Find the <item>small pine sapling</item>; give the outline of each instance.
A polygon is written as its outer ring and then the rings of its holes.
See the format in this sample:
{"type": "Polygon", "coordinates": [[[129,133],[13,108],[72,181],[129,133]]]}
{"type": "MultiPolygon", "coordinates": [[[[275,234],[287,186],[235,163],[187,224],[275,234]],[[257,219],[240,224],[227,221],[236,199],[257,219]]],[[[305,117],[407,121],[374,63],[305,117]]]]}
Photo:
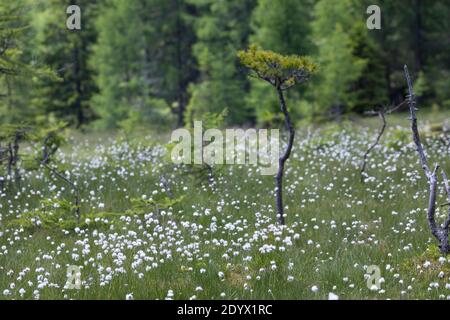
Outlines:
{"type": "Polygon", "coordinates": [[[243,65],[248,68],[250,72],[250,76],[266,81],[276,89],[280,105],[280,109],[284,116],[285,123],[288,130],[288,143],[284,151],[279,160],[278,172],[276,176],[276,196],[277,218],[278,223],[284,225],[285,223],[282,193],[284,166],[291,153],[293,145],[295,133],[295,129],[291,119],[290,114],[285,101],[284,92],[297,84],[305,82],[309,79],[310,75],[316,72],[317,66],[308,58],[295,55],[285,56],[272,51],[260,50],[254,45],[251,45],[248,50],[239,52],[238,57],[243,65]]]}

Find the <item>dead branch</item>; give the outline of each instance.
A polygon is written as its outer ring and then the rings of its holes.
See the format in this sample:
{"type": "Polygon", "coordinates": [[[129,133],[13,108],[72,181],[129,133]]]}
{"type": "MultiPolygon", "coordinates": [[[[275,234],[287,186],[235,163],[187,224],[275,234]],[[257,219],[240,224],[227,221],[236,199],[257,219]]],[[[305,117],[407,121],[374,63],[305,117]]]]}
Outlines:
{"type": "Polygon", "coordinates": [[[378,110],[378,114],[382,123],[381,127],[373,144],[369,146],[369,147],[366,151],[363,156],[363,159],[360,171],[361,182],[365,182],[365,171],[364,173],[367,163],[367,159],[370,153],[378,144],[384,132],[386,127],[386,123],[385,114],[384,110],[380,110],[379,112],[378,110]]]}
{"type": "Polygon", "coordinates": [[[365,114],[370,115],[378,115],[380,119],[382,124],[375,140],[373,144],[369,146],[369,147],[364,154],[360,171],[361,182],[365,182],[365,171],[367,163],[367,159],[370,153],[378,144],[386,128],[386,120],[385,116],[396,111],[403,106],[406,102],[406,100],[396,106],[389,108],[383,106],[378,110],[374,110],[366,112],[365,114]]]}
{"type": "Polygon", "coordinates": [[[81,215],[80,208],[80,196],[79,191],[77,185],[55,169],[53,168],[45,162],[40,160],[40,164],[46,168],[55,175],[62,180],[69,184],[75,193],[75,211],[78,223],[80,222],[81,215]]]}
{"type": "Polygon", "coordinates": [[[167,180],[164,175],[165,174],[161,174],[161,176],[160,180],[166,192],[166,193],[171,200],[172,198],[173,200],[174,196],[169,185],[167,180]]]}
{"type": "MultiPolygon", "coordinates": [[[[447,195],[447,198],[450,204],[450,189],[448,181],[446,174],[444,170],[441,171],[441,172],[444,183],[445,191],[447,195]]],[[[448,233],[450,224],[450,206],[448,209],[448,216],[443,226],[443,229],[447,231],[447,235],[448,237],[448,233]]]]}
{"type": "Polygon", "coordinates": [[[405,100],[403,101],[396,106],[392,107],[391,108],[386,110],[385,113],[386,114],[390,114],[396,111],[401,108],[401,107],[407,103],[407,100],[405,100]]]}
{"type": "MultiPolygon", "coordinates": [[[[80,193],[77,185],[69,179],[63,174],[54,168],[49,165],[50,160],[49,157],[57,150],[53,149],[50,152],[46,146],[49,138],[49,136],[47,136],[44,141],[43,155],[42,159],[37,158],[35,159],[40,165],[44,167],[52,173],[57,177],[62,180],[70,186],[75,194],[74,206],[78,224],[80,223],[81,216],[80,203],[80,193]]],[[[31,142],[31,147],[37,152],[40,150],[31,142]]]]}
{"type": "MultiPolygon", "coordinates": [[[[448,241],[448,237],[450,221],[450,207],[449,210],[449,216],[444,225],[440,226],[435,222],[436,199],[436,192],[438,180],[437,173],[440,165],[436,164],[433,171],[430,171],[427,159],[421,141],[417,125],[416,108],[416,102],[411,79],[406,64],[404,67],[404,72],[408,87],[408,94],[407,99],[409,107],[410,113],[411,128],[416,149],[419,156],[420,162],[423,169],[429,185],[429,199],[427,213],[428,224],[433,235],[439,242],[439,249],[442,254],[446,254],[450,253],[450,247],[448,241]]],[[[450,203],[450,191],[447,178],[445,173],[442,169],[442,175],[444,182],[445,190],[447,194],[448,200],[450,203]]]]}
{"type": "Polygon", "coordinates": [[[415,143],[421,164],[427,178],[430,178],[431,173],[427,161],[427,159],[422,146],[420,136],[418,131],[417,120],[415,110],[416,112],[416,104],[415,97],[410,77],[407,66],[405,65],[404,69],[408,87],[408,94],[407,98],[410,112],[411,130],[412,130],[414,143],[415,143]]]}

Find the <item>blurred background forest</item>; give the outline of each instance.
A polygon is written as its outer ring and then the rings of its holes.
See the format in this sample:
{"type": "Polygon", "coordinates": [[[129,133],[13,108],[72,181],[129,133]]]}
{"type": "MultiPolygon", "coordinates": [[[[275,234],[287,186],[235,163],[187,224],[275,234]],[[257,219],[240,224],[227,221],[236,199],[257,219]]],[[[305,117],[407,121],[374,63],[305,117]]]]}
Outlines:
{"type": "Polygon", "coordinates": [[[338,119],[345,115],[361,114],[382,105],[397,104],[403,100],[405,93],[403,65],[408,64],[415,77],[417,94],[423,107],[442,109],[450,107],[450,7],[448,0],[425,1],[419,0],[386,1],[358,0],[134,0],[130,1],[120,0],[0,0],[0,123],[46,124],[62,120],[76,128],[103,129],[128,129],[141,127],[172,128],[201,118],[206,112],[217,113],[228,110],[227,125],[264,126],[277,124],[278,103],[275,94],[264,83],[249,79],[237,60],[236,53],[254,43],[262,48],[285,54],[308,55],[320,65],[320,70],[307,85],[289,90],[289,106],[296,120],[319,121],[338,119]],[[366,8],[374,3],[381,7],[382,30],[368,30],[366,8]],[[66,8],[72,4],[80,5],[82,30],[68,30],[66,8]]]}

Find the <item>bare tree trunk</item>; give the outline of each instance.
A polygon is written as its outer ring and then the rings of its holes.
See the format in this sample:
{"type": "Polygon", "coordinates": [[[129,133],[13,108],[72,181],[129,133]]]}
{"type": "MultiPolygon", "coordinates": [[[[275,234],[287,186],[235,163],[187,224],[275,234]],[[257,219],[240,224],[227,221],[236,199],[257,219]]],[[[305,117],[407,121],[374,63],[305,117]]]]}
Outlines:
{"type": "MultiPolygon", "coordinates": [[[[450,222],[450,206],[449,209],[449,215],[445,223],[441,226],[438,225],[435,220],[436,200],[436,194],[438,178],[437,177],[437,171],[439,170],[439,166],[437,163],[432,171],[430,170],[426,156],[421,142],[417,124],[416,112],[416,103],[412,84],[407,66],[405,64],[404,70],[409,92],[408,97],[408,102],[410,111],[411,129],[413,134],[413,138],[419,157],[421,164],[429,184],[429,199],[427,213],[428,224],[432,234],[439,242],[439,249],[442,254],[446,254],[450,253],[450,247],[448,241],[448,237],[450,222]]],[[[445,173],[442,169],[442,176],[449,203],[450,203],[450,191],[448,181],[445,173]]]]}
{"type": "MultiPolygon", "coordinates": [[[[441,238],[442,236],[441,245],[441,252],[446,253],[450,253],[450,245],[448,241],[450,222],[450,205],[448,208],[448,214],[447,218],[442,227],[442,233],[441,238]]],[[[450,203],[450,189],[448,181],[446,174],[444,170],[441,171],[441,172],[444,183],[445,190],[447,195],[448,202],[450,203]]]]}
{"type": "Polygon", "coordinates": [[[285,123],[288,130],[289,135],[288,140],[288,144],[283,154],[279,159],[279,165],[278,172],[276,176],[276,196],[277,216],[277,220],[279,224],[284,225],[285,223],[283,201],[283,182],[284,166],[291,153],[292,148],[295,134],[295,130],[291,122],[290,116],[287,108],[282,89],[279,86],[277,89],[280,106],[285,118],[285,123]]]}

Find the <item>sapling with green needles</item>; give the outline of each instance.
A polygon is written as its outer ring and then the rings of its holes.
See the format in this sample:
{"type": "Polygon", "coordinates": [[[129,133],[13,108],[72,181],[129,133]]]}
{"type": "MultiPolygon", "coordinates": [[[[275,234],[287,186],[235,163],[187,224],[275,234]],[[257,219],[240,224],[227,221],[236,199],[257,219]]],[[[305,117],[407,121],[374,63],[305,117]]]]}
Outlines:
{"type": "Polygon", "coordinates": [[[250,76],[266,81],[276,89],[280,105],[280,111],[283,113],[286,127],[288,131],[288,143],[278,162],[278,171],[276,177],[276,196],[277,218],[278,223],[284,225],[285,223],[283,200],[283,178],[285,162],[287,161],[291,153],[293,145],[295,133],[295,129],[291,119],[290,114],[285,101],[284,92],[294,86],[307,81],[311,74],[315,73],[317,69],[317,65],[308,58],[296,55],[282,55],[273,51],[259,50],[255,45],[251,45],[248,50],[240,51],[238,55],[240,62],[250,70],[250,76]]]}

